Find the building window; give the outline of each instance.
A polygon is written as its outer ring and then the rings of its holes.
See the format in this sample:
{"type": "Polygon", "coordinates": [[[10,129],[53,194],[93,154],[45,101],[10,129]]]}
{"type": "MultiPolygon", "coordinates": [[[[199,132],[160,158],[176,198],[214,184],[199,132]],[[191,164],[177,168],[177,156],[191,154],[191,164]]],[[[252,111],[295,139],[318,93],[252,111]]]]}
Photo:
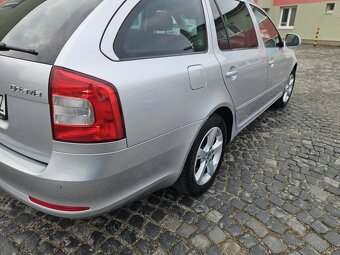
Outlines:
{"type": "Polygon", "coordinates": [[[294,28],[295,19],[297,10],[297,7],[283,7],[282,9],[281,7],[281,12],[280,23],[279,27],[282,28],[286,28],[290,29],[294,28]]]}
{"type": "Polygon", "coordinates": [[[326,13],[333,13],[335,8],[335,3],[327,3],[326,8],[326,13]]]}

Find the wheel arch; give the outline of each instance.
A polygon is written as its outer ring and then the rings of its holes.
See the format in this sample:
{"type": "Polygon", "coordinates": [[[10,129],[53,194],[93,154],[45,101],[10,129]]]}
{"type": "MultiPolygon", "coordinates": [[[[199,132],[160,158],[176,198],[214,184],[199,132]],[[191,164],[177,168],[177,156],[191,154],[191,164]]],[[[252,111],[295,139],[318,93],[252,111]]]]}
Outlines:
{"type": "Polygon", "coordinates": [[[227,145],[231,140],[232,134],[234,122],[234,116],[231,110],[226,106],[222,106],[214,111],[211,115],[213,114],[217,114],[223,118],[225,123],[227,127],[227,145]]]}
{"type": "MultiPolygon", "coordinates": [[[[217,116],[223,119],[226,125],[226,127],[227,135],[225,144],[227,145],[232,139],[233,130],[234,126],[234,116],[232,110],[227,106],[223,105],[219,105],[213,110],[212,110],[204,120],[199,128],[196,133],[187,153],[185,157],[185,162],[184,160],[183,165],[177,179],[176,183],[174,183],[173,187],[178,190],[187,194],[186,182],[184,181],[187,176],[184,171],[186,169],[185,166],[188,162],[188,157],[194,153],[191,153],[191,152],[200,133],[203,127],[208,121],[210,118],[214,117],[216,118],[217,116]],[[183,174],[184,173],[184,178],[183,176],[182,178],[183,174]]],[[[217,123],[221,124],[221,121],[217,122],[217,123]]],[[[222,155],[222,163],[223,161],[223,153],[222,155]]]]}
{"type": "Polygon", "coordinates": [[[296,62],[295,65],[293,67],[292,72],[296,73],[298,65],[296,62]]]}
{"type": "Polygon", "coordinates": [[[226,144],[230,144],[229,143],[232,139],[234,124],[235,123],[234,118],[234,114],[232,110],[228,106],[224,105],[219,105],[214,109],[210,112],[201,125],[194,136],[194,139],[192,140],[188,150],[186,154],[185,159],[179,172],[178,177],[180,176],[183,170],[184,165],[187,159],[191,149],[196,139],[199,132],[204,124],[206,120],[214,114],[217,114],[222,117],[226,124],[227,128],[227,140],[226,144]]]}

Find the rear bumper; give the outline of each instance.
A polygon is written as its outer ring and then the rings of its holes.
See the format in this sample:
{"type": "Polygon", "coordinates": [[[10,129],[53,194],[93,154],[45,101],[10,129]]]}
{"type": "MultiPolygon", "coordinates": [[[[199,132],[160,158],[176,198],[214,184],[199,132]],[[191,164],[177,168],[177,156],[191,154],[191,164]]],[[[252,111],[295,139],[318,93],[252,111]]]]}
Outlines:
{"type": "Polygon", "coordinates": [[[10,193],[23,202],[41,211],[57,216],[69,218],[82,218],[91,217],[119,207],[136,198],[147,193],[172,185],[178,177],[182,168],[191,144],[203,121],[199,121],[141,144],[113,152],[106,152],[90,153],[88,148],[79,151],[83,153],[72,153],[72,149],[66,153],[53,150],[49,164],[44,164],[22,156],[0,144],[0,187],[10,193]],[[55,205],[90,207],[90,210],[79,212],[65,212],[47,208],[34,203],[29,200],[29,196],[55,205]]]}

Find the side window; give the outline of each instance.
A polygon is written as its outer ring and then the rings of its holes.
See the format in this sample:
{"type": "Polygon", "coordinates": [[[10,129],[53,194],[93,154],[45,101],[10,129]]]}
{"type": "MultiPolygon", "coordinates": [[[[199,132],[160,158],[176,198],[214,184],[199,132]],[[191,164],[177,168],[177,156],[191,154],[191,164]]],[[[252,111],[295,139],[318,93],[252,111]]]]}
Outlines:
{"type": "Polygon", "coordinates": [[[214,0],[210,0],[210,4],[212,9],[214,21],[216,29],[217,36],[218,42],[219,47],[221,50],[230,49],[229,41],[226,30],[225,25],[223,21],[219,11],[214,0]]]}
{"type": "Polygon", "coordinates": [[[121,59],[140,58],[184,54],[199,52],[205,52],[207,49],[207,38],[206,23],[202,4],[201,0],[142,0],[132,11],[125,20],[120,29],[114,43],[114,50],[117,56],[121,59]]]}
{"type": "Polygon", "coordinates": [[[232,49],[253,48],[258,46],[257,38],[253,23],[248,9],[245,3],[233,0],[216,0],[217,5],[222,15],[223,21],[224,21],[229,39],[230,48],[232,49]]]}
{"type": "Polygon", "coordinates": [[[281,40],[281,39],[279,34],[276,28],[272,22],[264,12],[258,8],[254,6],[252,8],[254,13],[261,32],[261,36],[264,43],[265,47],[269,48],[270,47],[276,47],[279,42],[280,44],[281,40]]]}

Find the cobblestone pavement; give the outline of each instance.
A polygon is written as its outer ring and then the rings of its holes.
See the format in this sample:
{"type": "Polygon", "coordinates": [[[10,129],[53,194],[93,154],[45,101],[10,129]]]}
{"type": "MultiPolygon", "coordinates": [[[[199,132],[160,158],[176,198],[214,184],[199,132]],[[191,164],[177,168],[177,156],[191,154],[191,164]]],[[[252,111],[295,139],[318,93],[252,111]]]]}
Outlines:
{"type": "Polygon", "coordinates": [[[228,148],[223,167],[212,189],[201,197],[193,199],[179,194],[171,189],[164,190],[148,196],[117,211],[87,220],[70,220],[53,217],[36,211],[22,204],[3,192],[0,193],[0,254],[120,254],[278,254],[340,254],[340,94],[340,48],[313,48],[305,45],[297,50],[300,61],[295,92],[289,106],[283,110],[269,110],[238,136],[228,148]]]}

